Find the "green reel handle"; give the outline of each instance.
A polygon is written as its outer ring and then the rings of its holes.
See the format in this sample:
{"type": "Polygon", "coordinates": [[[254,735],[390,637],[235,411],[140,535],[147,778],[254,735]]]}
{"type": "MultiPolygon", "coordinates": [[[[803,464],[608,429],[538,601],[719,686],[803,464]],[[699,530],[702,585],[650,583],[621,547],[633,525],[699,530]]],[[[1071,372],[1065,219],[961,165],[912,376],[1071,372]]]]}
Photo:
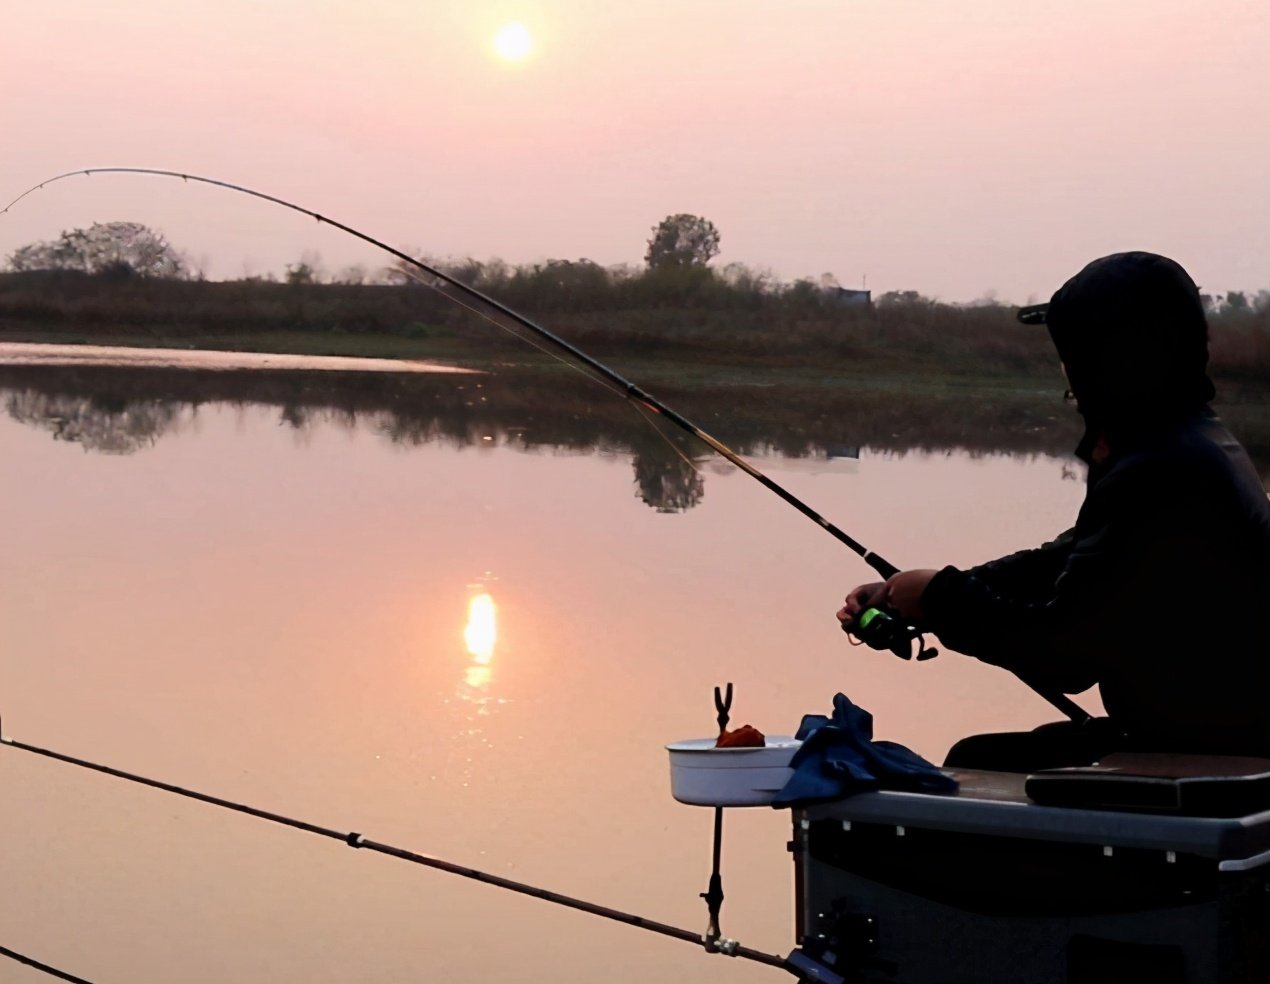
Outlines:
{"type": "Polygon", "coordinates": [[[938,656],[938,650],[933,647],[927,647],[921,630],[906,623],[888,610],[876,607],[870,607],[862,612],[852,624],[843,626],[844,631],[862,643],[876,650],[889,651],[901,659],[909,660],[914,657],[912,641],[917,640],[916,659],[921,662],[938,656]]]}

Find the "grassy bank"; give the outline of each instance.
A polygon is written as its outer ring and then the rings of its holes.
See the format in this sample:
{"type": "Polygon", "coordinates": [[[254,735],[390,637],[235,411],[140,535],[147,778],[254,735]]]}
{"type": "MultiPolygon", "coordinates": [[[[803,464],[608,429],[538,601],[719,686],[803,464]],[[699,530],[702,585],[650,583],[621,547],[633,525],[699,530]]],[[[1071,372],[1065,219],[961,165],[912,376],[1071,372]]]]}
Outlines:
{"type": "MultiPolygon", "coordinates": [[[[913,378],[959,379],[985,385],[1045,383],[1054,377],[1054,355],[1044,331],[1019,326],[1007,305],[960,307],[917,299],[866,308],[845,307],[821,290],[769,292],[724,284],[711,276],[686,283],[647,276],[587,290],[508,281],[503,287],[508,304],[598,358],[661,373],[713,368],[794,376],[795,371],[842,374],[856,381],[893,376],[907,386],[913,378]]],[[[544,358],[528,345],[432,289],[416,285],[285,284],[254,281],[216,282],[110,278],[62,272],[0,273],[0,339],[161,346],[445,360],[476,367],[509,362],[532,364],[544,358]]],[[[1213,373],[1235,383],[1263,384],[1270,379],[1270,310],[1222,311],[1212,318],[1213,373]]]]}

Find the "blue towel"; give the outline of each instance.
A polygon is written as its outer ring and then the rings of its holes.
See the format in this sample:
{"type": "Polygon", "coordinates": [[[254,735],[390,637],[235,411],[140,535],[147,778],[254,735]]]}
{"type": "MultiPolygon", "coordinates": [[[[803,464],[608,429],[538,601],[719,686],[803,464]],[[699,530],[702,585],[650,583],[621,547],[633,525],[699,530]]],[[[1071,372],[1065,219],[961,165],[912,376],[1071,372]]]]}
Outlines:
{"type": "Polygon", "coordinates": [[[873,719],[870,713],[857,706],[839,692],[833,699],[833,716],[805,715],[796,737],[804,742],[790,761],[795,773],[773,800],[772,806],[780,808],[846,797],[854,793],[884,788],[937,793],[948,792],[957,788],[958,782],[906,747],[893,742],[873,740],[873,719]]]}

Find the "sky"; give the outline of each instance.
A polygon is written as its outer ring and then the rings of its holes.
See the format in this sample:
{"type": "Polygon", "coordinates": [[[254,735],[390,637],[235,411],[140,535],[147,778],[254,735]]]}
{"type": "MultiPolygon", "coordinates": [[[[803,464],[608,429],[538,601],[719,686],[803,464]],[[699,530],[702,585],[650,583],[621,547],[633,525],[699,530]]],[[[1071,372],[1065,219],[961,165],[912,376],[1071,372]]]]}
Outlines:
{"type": "MultiPolygon", "coordinates": [[[[68,0],[39,4],[6,0],[0,51],[0,205],[56,173],[102,165],[169,168],[243,184],[332,216],[389,243],[433,257],[498,258],[516,264],[585,257],[605,265],[640,264],[653,226],[670,213],[688,212],[709,218],[722,234],[718,267],[735,261],[788,280],[832,274],[843,286],[917,291],[953,302],[991,297],[1017,303],[1046,297],[1089,259],[1127,248],[1173,255],[1210,293],[1270,288],[1270,6],[1263,0],[780,0],[215,0],[68,0]],[[495,51],[495,34],[515,21],[533,38],[530,57],[510,63],[495,51]]],[[[27,243],[99,221],[141,221],[162,231],[214,279],[275,272],[313,252],[332,273],[354,263],[375,268],[388,258],[344,235],[243,196],[165,179],[100,175],[51,185],[0,217],[0,257],[27,243]]]]}

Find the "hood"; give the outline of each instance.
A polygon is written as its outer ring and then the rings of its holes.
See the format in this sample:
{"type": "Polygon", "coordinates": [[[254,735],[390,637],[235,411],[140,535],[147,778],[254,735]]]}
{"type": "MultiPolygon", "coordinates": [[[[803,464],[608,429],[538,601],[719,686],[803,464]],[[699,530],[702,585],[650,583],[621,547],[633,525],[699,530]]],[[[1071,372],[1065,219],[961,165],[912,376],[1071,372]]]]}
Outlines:
{"type": "Polygon", "coordinates": [[[1208,351],[1207,322],[1197,285],[1179,264],[1163,256],[1143,252],[1129,252],[1103,257],[1088,264],[1053,295],[1044,318],[1087,426],[1085,447],[1102,433],[1114,444],[1132,434],[1167,426],[1202,410],[1215,394],[1207,373],[1208,351]]]}

